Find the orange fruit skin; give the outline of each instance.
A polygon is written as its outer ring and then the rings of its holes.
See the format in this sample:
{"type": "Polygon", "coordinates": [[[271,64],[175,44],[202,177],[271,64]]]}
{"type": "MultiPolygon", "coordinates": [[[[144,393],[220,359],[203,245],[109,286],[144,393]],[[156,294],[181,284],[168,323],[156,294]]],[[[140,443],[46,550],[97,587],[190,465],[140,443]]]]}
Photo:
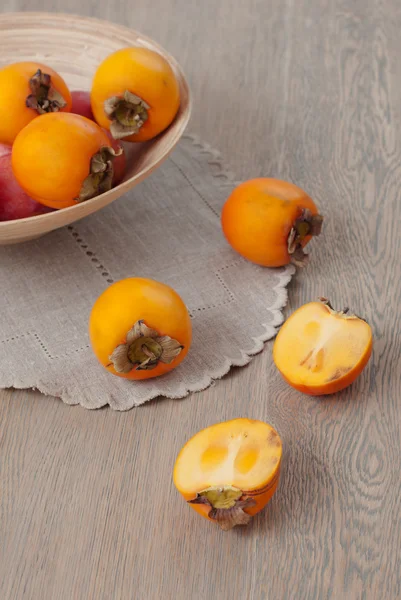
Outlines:
{"type": "Polygon", "coordinates": [[[282,376],[289,385],[295,389],[307,395],[314,396],[321,396],[334,394],[343,390],[351,385],[360,375],[366,366],[370,358],[372,349],[372,342],[367,353],[354,369],[344,376],[335,381],[330,384],[323,384],[319,386],[308,386],[295,383],[281,373],[282,376]]]}
{"type": "Polygon", "coordinates": [[[93,351],[98,360],[107,370],[115,375],[128,379],[139,380],[148,379],[162,375],[177,367],[185,358],[190,348],[192,337],[192,325],[186,306],[178,294],[169,286],[153,280],[141,278],[127,278],[113,284],[102,293],[93,306],[89,321],[89,334],[93,351]],[[110,362],[109,357],[119,344],[125,343],[127,333],[138,320],[143,320],[147,326],[158,331],[162,335],[167,335],[181,343],[184,347],[171,364],[160,363],[152,370],[133,370],[128,373],[118,373],[110,362]]]}
{"type": "Polygon", "coordinates": [[[94,122],[84,117],[70,113],[57,112],[43,115],[29,123],[18,135],[14,143],[12,153],[12,168],[17,181],[27,194],[42,204],[59,209],[75,205],[83,182],[90,172],[90,163],[92,156],[105,146],[111,147],[111,143],[107,134],[94,122]]]}
{"type": "Polygon", "coordinates": [[[43,72],[51,76],[51,82],[53,86],[63,97],[67,104],[60,112],[70,112],[72,104],[71,94],[65,82],[57,72],[43,64],[34,62],[21,62],[6,66],[0,70],[0,143],[12,144],[18,134],[26,125],[39,116],[36,110],[26,106],[26,99],[31,93],[29,86],[29,81],[39,68],[43,72]]]}
{"type": "Polygon", "coordinates": [[[141,142],[152,139],[168,127],[176,116],[180,103],[180,97],[179,86],[175,74],[168,62],[159,54],[149,49],[140,47],[132,47],[119,50],[106,58],[99,66],[94,77],[91,93],[91,101],[92,111],[98,124],[105,128],[109,129],[111,123],[104,110],[104,102],[112,96],[122,96],[126,90],[138,96],[150,106],[147,119],[138,133],[124,138],[124,141],[141,142]]]}
{"type": "MultiPolygon", "coordinates": [[[[300,215],[302,209],[309,209],[313,215],[318,214],[317,207],[311,198],[300,188],[290,183],[276,179],[268,178],[258,178],[241,183],[231,194],[224,205],[221,218],[222,228],[226,238],[232,248],[245,258],[252,262],[265,267],[280,267],[290,263],[291,257],[288,252],[288,237],[295,221],[300,215]]],[[[310,241],[311,236],[307,236],[303,241],[302,248],[310,241]]]]}
{"type": "MultiPolygon", "coordinates": [[[[279,345],[283,343],[283,339],[286,328],[292,327],[292,317],[312,304],[316,304],[323,311],[327,311],[323,304],[315,302],[307,304],[301,307],[290,316],[280,330],[276,338],[273,348],[273,359],[275,364],[284,380],[293,388],[307,395],[314,396],[330,395],[341,391],[350,386],[359,376],[367,365],[372,353],[373,343],[372,334],[364,352],[352,368],[344,375],[332,381],[324,381],[320,384],[309,385],[300,383],[291,378],[288,374],[284,373],[277,356],[279,345]]],[[[344,328],[351,324],[344,319],[344,328]]],[[[369,328],[369,326],[361,320],[359,321],[369,328]]],[[[289,347],[288,352],[292,351],[289,347]]],[[[333,316],[330,318],[339,318],[333,316]]]]}

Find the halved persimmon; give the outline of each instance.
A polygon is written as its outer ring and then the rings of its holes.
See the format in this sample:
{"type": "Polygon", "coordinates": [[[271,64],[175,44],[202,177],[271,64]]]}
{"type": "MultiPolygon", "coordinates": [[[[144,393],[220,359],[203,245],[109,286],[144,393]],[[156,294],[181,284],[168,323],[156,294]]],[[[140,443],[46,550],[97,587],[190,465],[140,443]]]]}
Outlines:
{"type": "Polygon", "coordinates": [[[278,369],[286,381],[294,388],[309,395],[325,395],[337,392],[349,386],[360,374],[365,367],[370,357],[372,349],[372,332],[368,323],[362,319],[349,313],[348,309],[336,312],[325,298],[320,301],[308,303],[294,312],[284,324],[278,334],[273,347],[273,359],[278,369]]]}
{"type": "Polygon", "coordinates": [[[291,262],[302,267],[308,259],[303,250],[312,237],[320,234],[323,219],[314,202],[302,189],[291,183],[271,178],[259,178],[244,182],[235,188],[224,205],[221,218],[223,231],[227,240],[234,249],[245,258],[259,265],[267,267],[281,267],[291,262]]]}
{"type": "Polygon", "coordinates": [[[13,143],[17,135],[27,124],[40,115],[47,113],[63,111],[69,113],[72,103],[71,94],[66,84],[60,75],[48,66],[34,62],[20,62],[12,64],[0,69],[0,142],[9,144],[13,143]]]}
{"type": "Polygon", "coordinates": [[[224,531],[238,525],[245,525],[250,521],[251,517],[263,509],[275,493],[279,480],[282,452],[282,445],[279,435],[273,427],[261,421],[239,418],[211,426],[199,432],[188,441],[178,455],[174,469],[174,483],[177,489],[192,508],[204,517],[219,524],[224,531]]]}

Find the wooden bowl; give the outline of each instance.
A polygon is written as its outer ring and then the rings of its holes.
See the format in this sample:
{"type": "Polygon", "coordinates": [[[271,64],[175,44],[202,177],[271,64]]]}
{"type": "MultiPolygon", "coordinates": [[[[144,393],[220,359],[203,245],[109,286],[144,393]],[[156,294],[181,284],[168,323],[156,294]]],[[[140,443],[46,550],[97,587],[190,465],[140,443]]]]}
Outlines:
{"type": "Polygon", "coordinates": [[[77,89],[90,90],[92,78],[99,63],[109,54],[121,48],[134,45],[146,47],[155,50],[165,57],[172,67],[179,81],[181,97],[181,105],[175,120],[168,129],[155,139],[144,144],[124,144],[127,151],[127,171],[123,182],[115,188],[97,197],[75,206],[38,216],[10,221],[0,222],[0,245],[4,245],[22,242],[39,237],[55,229],[62,227],[93,213],[109,204],[124,194],[147,177],[164,161],[180,139],[188,122],[191,111],[190,92],[183,72],[175,59],[156,43],[149,38],[127,28],[104,21],[65,14],[31,13],[9,13],[0,15],[0,67],[13,62],[33,60],[44,63],[57,70],[65,79],[71,90],[77,89]]]}

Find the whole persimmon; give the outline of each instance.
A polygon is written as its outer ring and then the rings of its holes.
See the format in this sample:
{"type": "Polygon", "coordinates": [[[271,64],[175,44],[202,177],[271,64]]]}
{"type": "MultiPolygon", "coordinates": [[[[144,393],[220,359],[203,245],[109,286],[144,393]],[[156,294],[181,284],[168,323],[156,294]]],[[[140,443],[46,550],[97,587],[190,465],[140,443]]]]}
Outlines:
{"type": "Polygon", "coordinates": [[[27,194],[42,204],[58,209],[71,206],[94,197],[111,189],[113,178],[113,160],[116,154],[112,147],[109,137],[96,123],[84,117],[70,113],[51,113],[34,120],[19,133],[14,143],[12,153],[12,166],[16,179],[27,194]]]}
{"type": "Polygon", "coordinates": [[[336,312],[325,298],[318,302],[311,302],[298,308],[287,320],[279,331],[273,347],[273,357],[275,364],[283,377],[292,387],[309,395],[328,395],[344,389],[356,380],[367,364],[372,352],[372,332],[368,322],[350,313],[348,309],[336,312]]]}
{"type": "Polygon", "coordinates": [[[48,66],[34,62],[20,62],[12,64],[0,69],[0,142],[11,145],[20,131],[29,123],[39,115],[56,112],[69,112],[72,104],[71,95],[67,85],[59,74],[48,66]]]}
{"type": "Polygon", "coordinates": [[[320,234],[323,219],[312,199],[300,188],[291,183],[271,178],[259,178],[244,182],[234,189],[224,205],[221,218],[223,231],[230,245],[245,258],[259,265],[269,267],[281,267],[292,262],[300,267],[305,264],[307,257],[303,250],[312,237],[320,234]]]}
{"type": "Polygon", "coordinates": [[[168,286],[153,280],[141,278],[129,278],[114,283],[102,293],[93,306],[89,322],[89,331],[92,348],[100,363],[111,373],[124,378],[136,380],[152,378],[166,373],[177,367],[186,356],[190,347],[192,335],[191,321],[186,306],[178,294],[168,286]]]}
{"type": "Polygon", "coordinates": [[[106,58],[99,66],[94,77],[91,93],[91,103],[94,116],[99,125],[110,130],[114,138],[132,142],[141,142],[154,138],[171,124],[178,110],[180,102],[179,85],[173,70],[165,58],[156,52],[142,47],[129,47],[117,51],[106,58]]]}
{"type": "Polygon", "coordinates": [[[192,508],[202,516],[219,525],[224,530],[228,530],[237,525],[246,525],[252,517],[264,508],[276,491],[279,481],[282,453],[282,443],[277,431],[270,425],[260,421],[243,418],[239,418],[213,425],[199,432],[186,443],[180,452],[175,463],[173,477],[175,486],[192,508]]]}

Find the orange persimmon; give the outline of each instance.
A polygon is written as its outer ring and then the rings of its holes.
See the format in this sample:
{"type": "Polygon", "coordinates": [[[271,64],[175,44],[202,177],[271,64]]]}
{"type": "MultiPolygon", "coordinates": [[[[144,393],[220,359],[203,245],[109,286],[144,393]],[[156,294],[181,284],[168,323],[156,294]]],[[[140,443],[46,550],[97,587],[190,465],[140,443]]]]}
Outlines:
{"type": "Polygon", "coordinates": [[[362,319],[349,313],[348,309],[336,312],[325,298],[318,302],[311,302],[299,308],[285,322],[278,334],[273,347],[273,359],[283,378],[294,388],[309,395],[325,395],[337,392],[349,386],[360,374],[368,362],[372,349],[372,332],[368,323],[362,319]]]}
{"type": "Polygon", "coordinates": [[[168,286],[153,280],[141,278],[127,278],[113,284],[102,293],[93,306],[90,317],[89,330],[92,348],[99,361],[109,372],[124,378],[137,380],[150,378],[165,374],[178,366],[186,356],[190,347],[192,334],[191,322],[186,306],[178,294],[168,286]]]}
{"type": "Polygon", "coordinates": [[[279,480],[282,452],[282,443],[276,430],[268,424],[261,421],[239,418],[211,426],[199,432],[188,441],[180,451],[175,464],[173,477],[175,486],[191,507],[204,517],[219,524],[222,529],[227,530],[237,525],[245,525],[250,521],[251,517],[263,509],[276,491],[279,480]]]}
{"type": "Polygon", "coordinates": [[[245,258],[259,265],[269,267],[280,267],[292,262],[302,267],[307,256],[302,250],[314,235],[319,235],[322,223],[322,219],[313,200],[300,188],[288,182],[270,178],[260,178],[247,181],[237,186],[226,201],[222,213],[222,228],[227,240],[234,249],[245,258]]]}
{"type": "Polygon", "coordinates": [[[71,94],[66,84],[59,74],[51,68],[37,62],[21,62],[12,64],[0,69],[0,142],[12,145],[19,131],[39,115],[47,113],[60,111],[69,112],[72,105],[71,94]]]}
{"type": "Polygon", "coordinates": [[[34,120],[19,133],[14,143],[12,153],[12,168],[17,181],[27,194],[42,204],[55,208],[65,208],[103,193],[111,188],[113,177],[113,160],[116,155],[106,131],[102,130],[96,123],[84,117],[70,113],[59,112],[44,115],[34,120]]]}
{"type": "Polygon", "coordinates": [[[142,47],[129,47],[117,51],[106,58],[99,66],[94,77],[91,93],[91,105],[94,116],[99,125],[110,130],[114,138],[132,142],[142,142],[153,138],[167,128],[173,120],[178,110],[180,102],[179,85],[173,70],[165,58],[156,52],[142,47]]]}

